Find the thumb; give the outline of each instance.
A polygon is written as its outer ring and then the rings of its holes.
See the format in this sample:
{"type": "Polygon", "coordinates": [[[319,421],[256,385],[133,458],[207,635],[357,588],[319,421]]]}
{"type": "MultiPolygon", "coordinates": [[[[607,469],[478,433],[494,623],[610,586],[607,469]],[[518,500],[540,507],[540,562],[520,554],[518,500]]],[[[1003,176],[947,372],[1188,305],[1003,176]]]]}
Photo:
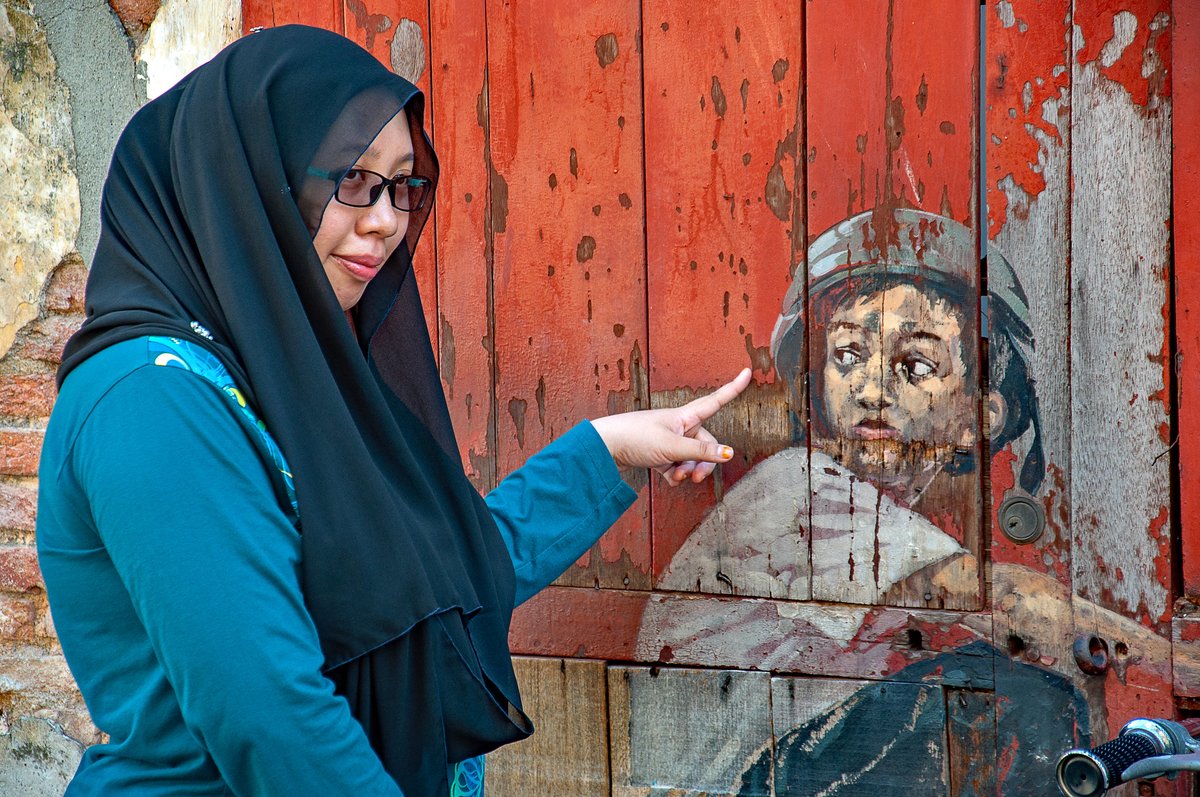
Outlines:
{"type": "Polygon", "coordinates": [[[667,453],[670,460],[676,462],[684,462],[688,461],[722,463],[731,459],[734,453],[731,447],[712,440],[704,440],[683,436],[675,437],[671,450],[667,453]]]}

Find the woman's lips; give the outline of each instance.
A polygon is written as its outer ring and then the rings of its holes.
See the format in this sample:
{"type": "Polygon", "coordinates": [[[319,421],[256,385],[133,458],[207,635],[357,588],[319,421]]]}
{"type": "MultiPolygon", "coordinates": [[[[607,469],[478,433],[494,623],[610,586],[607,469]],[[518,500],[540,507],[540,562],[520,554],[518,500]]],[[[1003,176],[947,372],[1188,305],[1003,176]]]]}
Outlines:
{"type": "Polygon", "coordinates": [[[879,419],[867,419],[852,427],[852,434],[859,439],[868,440],[895,439],[899,437],[900,431],[879,419]]]}
{"type": "Polygon", "coordinates": [[[380,259],[368,256],[351,256],[334,254],[333,256],[345,270],[358,279],[366,282],[374,278],[378,272],[382,263],[380,259]]]}

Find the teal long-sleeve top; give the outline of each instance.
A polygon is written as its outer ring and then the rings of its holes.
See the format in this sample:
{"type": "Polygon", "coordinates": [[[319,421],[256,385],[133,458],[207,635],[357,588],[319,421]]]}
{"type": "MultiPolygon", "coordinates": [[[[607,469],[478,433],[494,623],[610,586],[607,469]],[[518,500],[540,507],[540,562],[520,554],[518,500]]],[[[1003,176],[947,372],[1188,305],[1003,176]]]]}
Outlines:
{"type": "MultiPolygon", "coordinates": [[[[286,471],[269,435],[232,391],[157,354],[151,337],[111,345],[75,368],[63,385],[45,437],[39,476],[38,551],[57,632],[67,660],[95,723],[111,740],[87,749],[67,795],[87,795],[399,795],[359,726],[321,671],[322,657],[315,627],[304,606],[300,576],[300,534],[292,522],[286,471]]],[[[485,497],[512,557],[518,603],[540,590],[587,550],[632,502],[636,494],[623,481],[596,430],[584,421],[535,456],[485,497]]]]}

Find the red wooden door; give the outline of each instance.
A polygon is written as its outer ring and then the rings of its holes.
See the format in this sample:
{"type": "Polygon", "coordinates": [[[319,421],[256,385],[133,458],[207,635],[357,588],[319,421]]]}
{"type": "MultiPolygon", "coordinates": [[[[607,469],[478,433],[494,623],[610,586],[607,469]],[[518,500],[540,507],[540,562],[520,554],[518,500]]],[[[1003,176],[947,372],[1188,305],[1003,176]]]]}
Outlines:
{"type": "MultiPolygon", "coordinates": [[[[343,3],[257,0],[246,6],[246,27],[307,20],[352,36],[428,92],[430,130],[444,168],[434,227],[417,254],[417,271],[467,472],[485,490],[581,417],[683,402],[752,364],[756,378],[745,396],[715,419],[713,431],[739,453],[707,484],[671,489],[631,473],[640,499],[612,532],[557,583],[516,612],[511,640],[529,709],[544,732],[488,761],[493,794],[1049,794],[1056,756],[1068,747],[1106,739],[1132,716],[1174,716],[1176,696],[1196,698],[1200,633],[1172,609],[1177,590],[1196,595],[1191,492],[1182,489],[1182,556],[1172,535],[1172,462],[1190,468],[1189,448],[1170,454],[1173,426],[1186,433],[1188,417],[1174,414],[1171,356],[1171,36],[1193,36],[1195,22],[1163,0],[991,0],[982,8],[962,0],[777,1],[716,8],[673,0],[572,4],[491,0],[347,0],[343,3]]],[[[1196,348],[1193,291],[1177,280],[1179,352],[1196,348]]],[[[1190,208],[1191,161],[1177,153],[1176,215],[1190,208]]],[[[1164,780],[1139,793],[1174,793],[1164,780]]]]}

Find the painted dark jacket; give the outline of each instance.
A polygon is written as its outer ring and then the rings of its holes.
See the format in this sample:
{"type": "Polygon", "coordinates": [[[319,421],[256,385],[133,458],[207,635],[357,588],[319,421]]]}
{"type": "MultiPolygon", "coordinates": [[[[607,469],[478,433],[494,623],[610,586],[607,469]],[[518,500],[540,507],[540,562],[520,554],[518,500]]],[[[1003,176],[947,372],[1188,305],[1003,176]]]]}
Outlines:
{"type": "Polygon", "coordinates": [[[970,753],[961,757],[965,770],[955,774],[960,786],[953,797],[973,797],[984,794],[1038,797],[1055,792],[1056,754],[1081,744],[1090,745],[1086,699],[1067,678],[1043,668],[1016,661],[983,640],[905,667],[889,680],[867,684],[838,705],[779,737],[774,752],[774,793],[769,788],[772,752],[766,750],[745,770],[738,795],[827,795],[839,797],[946,795],[946,762],[941,754],[947,740],[970,753]],[[936,689],[923,682],[935,675],[945,689],[936,689]],[[994,726],[990,702],[996,700],[994,726]]]}
{"type": "MultiPolygon", "coordinates": [[[[143,337],[115,344],[88,359],[71,374],[59,395],[41,459],[38,534],[39,557],[64,653],[98,727],[111,735],[108,743],[87,749],[68,795],[114,794],[399,795],[343,700],[321,674],[322,657],[315,628],[304,606],[299,575],[300,544],[290,472],[278,448],[219,363],[204,350],[176,339],[143,337]]],[[[486,498],[513,560],[517,603],[528,598],[569,566],[632,503],[636,493],[622,481],[598,434],[585,421],[529,460],[486,498]]],[[[474,759],[451,770],[451,795],[482,794],[482,761],[474,759]]]]}

